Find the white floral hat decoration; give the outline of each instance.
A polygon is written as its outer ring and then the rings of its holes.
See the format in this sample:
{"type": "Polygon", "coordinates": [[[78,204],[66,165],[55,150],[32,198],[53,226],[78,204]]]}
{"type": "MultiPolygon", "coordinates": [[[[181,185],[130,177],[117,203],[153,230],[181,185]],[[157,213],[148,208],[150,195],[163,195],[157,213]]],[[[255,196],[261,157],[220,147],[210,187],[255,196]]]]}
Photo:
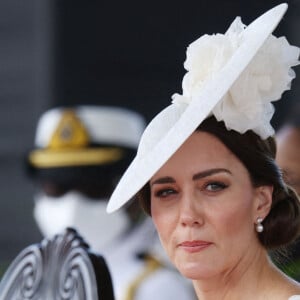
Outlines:
{"type": "Polygon", "coordinates": [[[118,184],[112,195],[107,207],[107,212],[113,212],[131,199],[167,161],[203,121],[209,116],[213,114],[219,122],[223,120],[228,130],[232,129],[241,133],[252,130],[263,139],[275,134],[270,122],[274,112],[272,102],[281,98],[282,93],[290,88],[290,84],[295,75],[291,67],[298,64],[299,48],[289,45],[285,37],[277,38],[271,34],[280,21],[286,11],[288,6],[284,3],[268,11],[246,27],[238,16],[234,21],[225,34],[204,35],[190,45],[187,50],[187,57],[184,65],[187,71],[183,79],[183,93],[173,95],[173,102],[156,116],[150,123],[144,132],[140,142],[137,154],[118,184]]]}

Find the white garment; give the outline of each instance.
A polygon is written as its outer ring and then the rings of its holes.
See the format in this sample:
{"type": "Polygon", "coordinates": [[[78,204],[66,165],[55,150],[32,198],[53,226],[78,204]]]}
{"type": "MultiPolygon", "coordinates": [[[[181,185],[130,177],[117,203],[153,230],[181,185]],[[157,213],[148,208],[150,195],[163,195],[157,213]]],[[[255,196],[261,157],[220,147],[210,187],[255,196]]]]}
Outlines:
{"type": "Polygon", "coordinates": [[[107,199],[91,200],[81,193],[76,191],[71,191],[60,197],[51,197],[41,192],[35,195],[34,217],[42,233],[46,237],[51,238],[53,235],[63,231],[67,227],[72,227],[76,229],[79,234],[83,236],[86,242],[90,245],[93,250],[101,249],[111,243],[126,230],[130,223],[129,219],[125,211],[122,210],[110,215],[106,213],[107,199]]]}
{"type": "Polygon", "coordinates": [[[300,300],[300,295],[293,295],[295,296],[291,296],[288,300],[300,300]]]}

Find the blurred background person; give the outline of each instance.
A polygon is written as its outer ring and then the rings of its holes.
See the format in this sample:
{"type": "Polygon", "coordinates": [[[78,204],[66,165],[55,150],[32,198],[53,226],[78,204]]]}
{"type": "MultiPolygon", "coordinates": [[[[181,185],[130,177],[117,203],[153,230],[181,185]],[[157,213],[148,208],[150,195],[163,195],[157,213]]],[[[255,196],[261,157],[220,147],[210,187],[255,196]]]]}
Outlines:
{"type": "Polygon", "coordinates": [[[34,218],[42,234],[46,237],[50,237],[68,227],[74,227],[90,245],[92,249],[104,255],[112,275],[115,293],[118,300],[149,299],[194,299],[194,294],[189,282],[184,279],[171,267],[162,250],[151,220],[145,216],[136,204],[131,204],[116,214],[106,214],[106,207],[108,199],[119,178],[135,154],[140,137],[145,125],[145,120],[141,115],[131,110],[119,107],[88,105],[81,105],[70,107],[59,107],[48,110],[39,119],[36,130],[34,150],[30,151],[27,158],[28,174],[34,181],[37,190],[34,196],[34,218]],[[172,285],[172,289],[165,289],[167,285],[172,285]]]}
{"type": "MultiPolygon", "coordinates": [[[[296,104],[290,108],[290,113],[286,117],[285,121],[276,134],[277,150],[276,159],[282,170],[285,179],[288,184],[295,189],[300,196],[300,103],[296,104]]],[[[292,247],[291,251],[292,255],[283,262],[283,270],[300,282],[300,241],[297,241],[292,247]]]]}

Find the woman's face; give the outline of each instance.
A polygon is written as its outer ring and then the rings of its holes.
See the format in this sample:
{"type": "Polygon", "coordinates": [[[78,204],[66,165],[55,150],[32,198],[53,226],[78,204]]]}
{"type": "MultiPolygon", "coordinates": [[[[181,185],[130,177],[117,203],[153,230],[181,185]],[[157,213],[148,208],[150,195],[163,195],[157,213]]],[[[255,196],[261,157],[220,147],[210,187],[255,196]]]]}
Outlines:
{"type": "Polygon", "coordinates": [[[258,241],[255,230],[255,221],[260,215],[260,203],[263,198],[258,188],[253,187],[247,170],[239,160],[214,136],[204,132],[195,132],[153,177],[150,182],[151,194],[151,213],[162,243],[171,260],[183,275],[192,279],[199,279],[216,275],[225,272],[230,272],[243,257],[261,247],[258,241]]]}

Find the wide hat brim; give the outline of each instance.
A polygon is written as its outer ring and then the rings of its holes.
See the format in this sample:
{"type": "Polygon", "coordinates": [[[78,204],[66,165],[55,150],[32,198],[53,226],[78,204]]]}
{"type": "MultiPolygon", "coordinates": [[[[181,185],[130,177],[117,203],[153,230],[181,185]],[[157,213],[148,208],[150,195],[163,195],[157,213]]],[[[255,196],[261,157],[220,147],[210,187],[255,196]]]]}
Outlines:
{"type": "Polygon", "coordinates": [[[245,29],[243,42],[237,49],[225,66],[211,79],[205,82],[202,89],[192,100],[189,104],[185,106],[173,104],[167,107],[152,120],[143,134],[138,152],[136,156],[122,177],[110,198],[107,208],[108,213],[115,211],[131,199],[151,178],[167,161],[187,139],[210,113],[215,106],[224,96],[252,60],[267,39],[277,26],[287,9],[288,5],[284,3],[273,8],[265,13],[255,20],[245,29]]]}

